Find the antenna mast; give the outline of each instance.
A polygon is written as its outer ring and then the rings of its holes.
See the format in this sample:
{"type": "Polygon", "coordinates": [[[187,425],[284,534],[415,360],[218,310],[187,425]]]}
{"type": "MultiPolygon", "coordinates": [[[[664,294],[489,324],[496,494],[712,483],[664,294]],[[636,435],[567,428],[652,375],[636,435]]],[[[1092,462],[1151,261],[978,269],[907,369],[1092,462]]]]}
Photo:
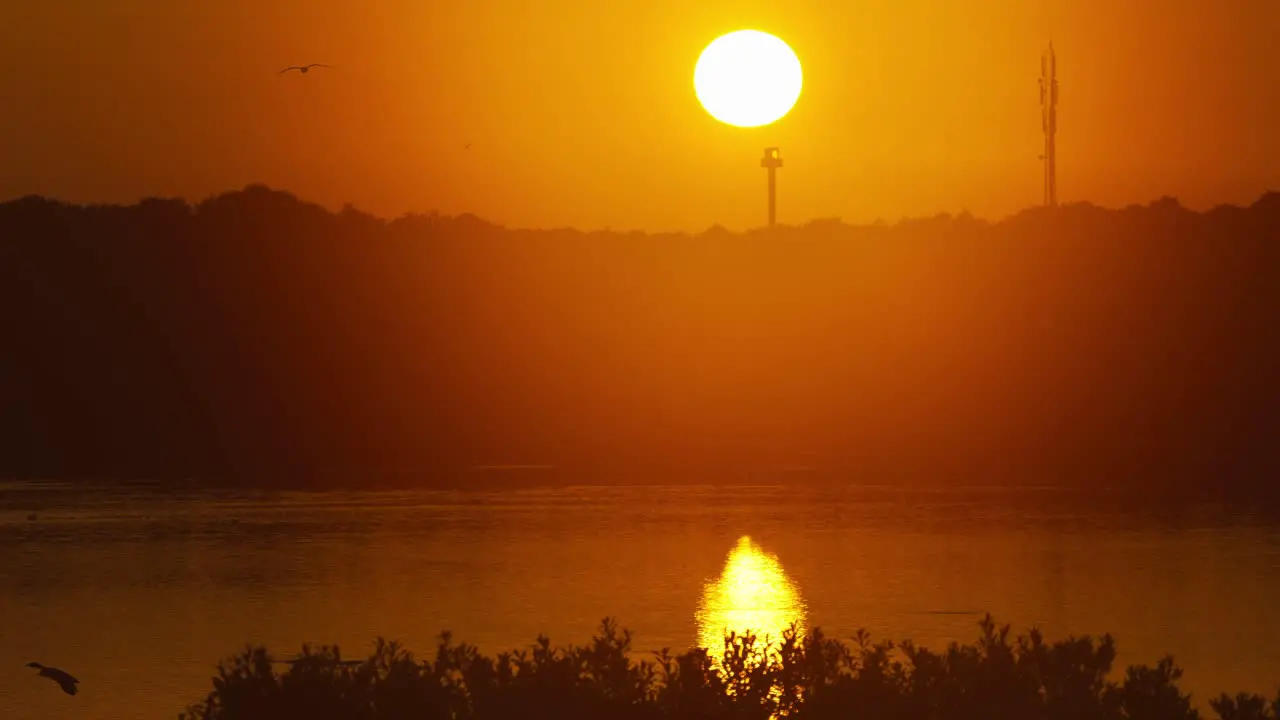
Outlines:
{"type": "Polygon", "coordinates": [[[1049,48],[1042,56],[1042,73],[1040,79],[1040,99],[1042,107],[1042,123],[1045,140],[1044,153],[1041,158],[1044,164],[1044,205],[1053,207],[1057,205],[1056,185],[1056,116],[1058,96],[1058,82],[1056,78],[1056,57],[1051,41],[1049,48]]]}

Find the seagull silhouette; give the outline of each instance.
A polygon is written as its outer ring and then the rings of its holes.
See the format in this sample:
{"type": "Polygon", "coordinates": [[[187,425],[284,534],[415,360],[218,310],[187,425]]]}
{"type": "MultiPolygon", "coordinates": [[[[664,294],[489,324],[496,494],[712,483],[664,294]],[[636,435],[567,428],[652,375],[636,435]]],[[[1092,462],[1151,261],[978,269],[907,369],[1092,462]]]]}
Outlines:
{"type": "Polygon", "coordinates": [[[280,75],[290,70],[298,70],[303,74],[307,73],[310,68],[317,67],[322,67],[329,68],[333,66],[319,63],[314,63],[304,66],[290,66],[280,71],[280,75]]]}
{"type": "Polygon", "coordinates": [[[47,667],[35,662],[31,662],[26,665],[39,670],[38,676],[49,678],[58,684],[64,692],[70,695],[75,695],[78,689],[76,685],[79,681],[66,672],[59,669],[47,667]]]}

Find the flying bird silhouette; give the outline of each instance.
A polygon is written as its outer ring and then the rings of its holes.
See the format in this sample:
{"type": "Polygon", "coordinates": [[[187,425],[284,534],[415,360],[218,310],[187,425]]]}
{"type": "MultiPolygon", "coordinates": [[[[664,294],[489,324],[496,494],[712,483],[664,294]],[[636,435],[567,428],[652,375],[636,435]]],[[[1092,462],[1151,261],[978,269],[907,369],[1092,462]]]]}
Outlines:
{"type": "Polygon", "coordinates": [[[76,685],[79,681],[66,672],[59,669],[44,666],[36,662],[31,662],[26,665],[39,670],[38,676],[48,678],[58,684],[64,692],[70,695],[75,695],[78,689],[76,685]]]}
{"type": "Polygon", "coordinates": [[[333,66],[320,63],[310,63],[312,64],[301,66],[290,66],[280,71],[280,75],[291,70],[297,70],[304,74],[307,73],[310,68],[317,67],[322,67],[329,68],[333,66]]]}

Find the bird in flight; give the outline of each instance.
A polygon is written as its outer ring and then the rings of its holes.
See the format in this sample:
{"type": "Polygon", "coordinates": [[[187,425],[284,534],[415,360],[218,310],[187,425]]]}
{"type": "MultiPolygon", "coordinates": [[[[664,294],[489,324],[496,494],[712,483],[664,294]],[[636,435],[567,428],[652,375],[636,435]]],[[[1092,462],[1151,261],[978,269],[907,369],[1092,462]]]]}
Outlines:
{"type": "Polygon", "coordinates": [[[58,684],[64,692],[70,695],[75,695],[78,689],[76,685],[79,681],[66,672],[59,669],[44,666],[35,662],[31,662],[26,666],[40,670],[37,676],[49,678],[58,684]]]}
{"type": "Polygon", "coordinates": [[[310,68],[317,67],[322,67],[329,68],[333,66],[319,63],[310,63],[312,64],[301,66],[290,66],[280,71],[280,75],[291,70],[297,70],[304,74],[307,73],[310,68]]]}

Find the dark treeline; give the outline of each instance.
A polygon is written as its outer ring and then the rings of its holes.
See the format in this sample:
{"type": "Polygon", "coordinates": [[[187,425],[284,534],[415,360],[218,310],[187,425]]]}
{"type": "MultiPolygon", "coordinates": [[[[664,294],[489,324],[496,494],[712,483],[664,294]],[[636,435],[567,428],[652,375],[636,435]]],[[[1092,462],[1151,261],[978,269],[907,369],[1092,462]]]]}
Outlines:
{"type": "Polygon", "coordinates": [[[831,221],[737,234],[715,228],[699,235],[507,230],[471,217],[408,216],[390,223],[349,208],[335,214],[263,186],[191,204],[154,198],[132,206],[74,206],[32,196],[0,205],[0,397],[0,475],[24,477],[205,478],[437,477],[458,481],[473,466],[553,465],[561,478],[750,478],[803,465],[838,480],[1016,482],[1261,489],[1280,469],[1280,194],[1268,194],[1251,206],[1192,213],[1171,200],[1116,211],[1081,205],[1030,210],[998,223],[946,216],[883,227],[854,227],[831,221]]]}
{"type": "MultiPolygon", "coordinates": [[[[828,638],[816,630],[803,636],[789,630],[778,643],[747,636],[727,635],[723,658],[714,658],[701,648],[677,656],[663,650],[654,660],[633,661],[629,634],[607,620],[588,646],[555,648],[543,637],[530,650],[489,657],[444,635],[433,659],[418,661],[400,646],[379,639],[374,653],[364,661],[345,661],[336,647],[305,650],[281,673],[264,647],[252,648],[220,665],[209,696],[179,717],[189,720],[503,720],[511,718],[570,720],[738,720],[868,718],[895,720],[1193,720],[1203,717],[1193,698],[1177,687],[1182,673],[1170,656],[1154,665],[1132,665],[1118,678],[1112,674],[1117,649],[1112,638],[1073,637],[1049,643],[1036,631],[1011,639],[1008,626],[999,627],[987,616],[977,642],[936,652],[909,643],[874,642],[862,632],[849,644],[828,638]]],[[[1246,693],[1208,698],[1209,709],[1221,720],[1276,720],[1280,715],[1280,700],[1246,693]]]]}

